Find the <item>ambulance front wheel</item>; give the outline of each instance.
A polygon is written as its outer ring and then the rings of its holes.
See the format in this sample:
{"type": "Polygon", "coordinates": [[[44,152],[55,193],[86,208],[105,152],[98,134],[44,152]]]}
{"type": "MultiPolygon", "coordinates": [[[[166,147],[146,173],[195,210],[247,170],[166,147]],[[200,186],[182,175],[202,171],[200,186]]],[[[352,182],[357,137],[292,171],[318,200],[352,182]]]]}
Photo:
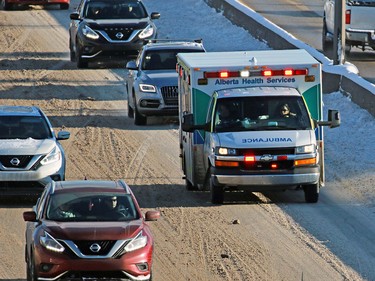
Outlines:
{"type": "Polygon", "coordinates": [[[186,190],[191,191],[197,190],[196,186],[195,186],[187,179],[186,174],[186,159],[183,155],[182,164],[183,165],[182,168],[183,172],[185,176],[185,184],[186,190]]]}
{"type": "Polygon", "coordinates": [[[223,204],[224,198],[224,187],[219,185],[216,185],[211,176],[210,183],[210,188],[211,200],[212,204],[223,204]]]}
{"type": "Polygon", "coordinates": [[[307,185],[303,186],[303,188],[305,196],[305,202],[308,203],[317,203],[319,198],[319,184],[310,184],[312,185],[307,185]]]}

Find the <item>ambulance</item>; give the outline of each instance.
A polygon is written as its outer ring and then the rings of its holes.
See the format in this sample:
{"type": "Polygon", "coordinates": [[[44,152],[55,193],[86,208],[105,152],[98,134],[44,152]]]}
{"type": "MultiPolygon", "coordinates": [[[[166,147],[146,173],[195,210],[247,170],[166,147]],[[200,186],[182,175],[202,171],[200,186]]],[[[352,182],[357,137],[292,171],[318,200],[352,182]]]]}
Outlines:
{"type": "Polygon", "coordinates": [[[295,189],[304,191],[305,203],[318,203],[320,189],[324,184],[324,141],[323,126],[337,127],[341,124],[338,110],[328,110],[328,121],[322,121],[323,108],[321,64],[302,48],[293,50],[273,50],[195,53],[181,53],[177,55],[177,63],[179,99],[179,137],[182,168],[187,190],[210,190],[211,203],[222,204],[228,192],[237,191],[257,192],[295,189]]]}

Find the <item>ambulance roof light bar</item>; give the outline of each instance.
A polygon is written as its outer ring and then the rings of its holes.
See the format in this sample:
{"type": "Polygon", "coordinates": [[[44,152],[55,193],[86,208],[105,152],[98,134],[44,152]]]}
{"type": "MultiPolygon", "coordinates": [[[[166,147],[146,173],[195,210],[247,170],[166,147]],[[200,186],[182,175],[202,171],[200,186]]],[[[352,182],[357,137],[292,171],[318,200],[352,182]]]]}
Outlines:
{"type": "Polygon", "coordinates": [[[204,78],[227,78],[242,77],[259,76],[263,76],[267,77],[272,76],[289,76],[304,75],[308,75],[308,69],[295,69],[287,68],[289,69],[285,69],[277,70],[267,69],[260,71],[250,71],[246,69],[239,71],[225,71],[227,70],[212,72],[204,72],[204,78]]]}

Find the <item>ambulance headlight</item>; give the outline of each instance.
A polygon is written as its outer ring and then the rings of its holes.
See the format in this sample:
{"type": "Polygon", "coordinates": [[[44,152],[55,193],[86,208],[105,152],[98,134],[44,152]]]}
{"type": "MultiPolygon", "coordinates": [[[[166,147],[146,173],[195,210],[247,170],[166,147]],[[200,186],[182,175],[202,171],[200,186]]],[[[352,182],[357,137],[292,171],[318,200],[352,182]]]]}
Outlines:
{"type": "Polygon", "coordinates": [[[146,84],[139,84],[139,87],[142,92],[151,92],[155,93],[156,91],[156,87],[154,85],[146,84]]]}
{"type": "Polygon", "coordinates": [[[218,147],[216,149],[216,154],[219,155],[226,155],[230,156],[237,155],[237,149],[232,148],[218,147]]]}
{"type": "Polygon", "coordinates": [[[316,151],[316,146],[312,144],[311,145],[301,146],[296,148],[296,153],[299,154],[312,153],[316,151]]]}

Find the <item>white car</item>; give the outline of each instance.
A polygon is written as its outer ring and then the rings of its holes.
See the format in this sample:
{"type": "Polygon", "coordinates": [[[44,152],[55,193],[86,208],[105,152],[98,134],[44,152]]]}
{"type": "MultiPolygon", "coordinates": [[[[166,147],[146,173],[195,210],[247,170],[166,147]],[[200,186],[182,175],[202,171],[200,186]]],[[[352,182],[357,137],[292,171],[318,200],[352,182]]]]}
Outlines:
{"type": "MultiPolygon", "coordinates": [[[[373,16],[375,12],[375,0],[345,0],[346,4],[344,13],[345,21],[345,38],[346,43],[345,50],[348,55],[352,47],[356,47],[360,48],[364,51],[368,48],[375,51],[375,21],[373,16]]],[[[325,0],[324,5],[322,41],[323,50],[327,50],[333,39],[334,29],[335,0],[325,0]]]]}
{"type": "Polygon", "coordinates": [[[45,185],[53,180],[58,181],[65,180],[65,166],[66,168],[64,149],[58,141],[68,139],[71,133],[64,131],[59,131],[56,136],[47,117],[40,108],[33,106],[0,106],[0,194],[8,196],[23,195],[37,195],[44,189],[45,185]]]}

